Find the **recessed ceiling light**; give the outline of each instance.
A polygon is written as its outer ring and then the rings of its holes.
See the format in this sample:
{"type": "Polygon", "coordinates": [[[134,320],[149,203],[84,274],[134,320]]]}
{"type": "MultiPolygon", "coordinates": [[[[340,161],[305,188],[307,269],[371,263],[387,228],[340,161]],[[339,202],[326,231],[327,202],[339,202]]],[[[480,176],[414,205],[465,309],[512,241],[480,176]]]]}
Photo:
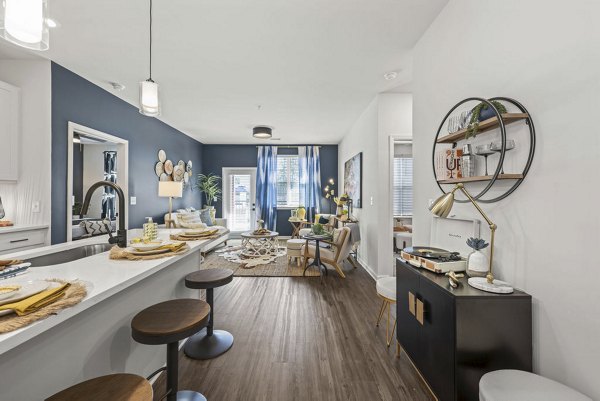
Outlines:
{"type": "Polygon", "coordinates": [[[259,139],[270,139],[272,136],[272,128],[267,126],[255,126],[253,129],[253,137],[259,139]]]}
{"type": "Polygon", "coordinates": [[[387,80],[393,80],[398,77],[398,72],[394,71],[391,71],[384,74],[384,78],[387,80]]]}
{"type": "Polygon", "coordinates": [[[113,89],[117,91],[121,91],[125,89],[125,85],[115,82],[109,82],[113,89]]]}
{"type": "Polygon", "coordinates": [[[58,23],[54,20],[50,18],[46,18],[46,25],[50,28],[55,28],[59,26],[59,23],[58,23]]]}

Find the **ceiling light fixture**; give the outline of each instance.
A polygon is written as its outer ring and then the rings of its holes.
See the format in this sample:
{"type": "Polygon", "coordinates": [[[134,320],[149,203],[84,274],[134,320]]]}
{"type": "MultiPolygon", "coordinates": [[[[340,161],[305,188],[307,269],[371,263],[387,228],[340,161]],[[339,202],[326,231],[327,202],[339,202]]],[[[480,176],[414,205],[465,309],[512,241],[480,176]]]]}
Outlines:
{"type": "Polygon", "coordinates": [[[19,46],[33,50],[42,51],[49,49],[49,33],[47,21],[47,0],[4,0],[0,2],[0,36],[6,40],[19,46]]]}
{"type": "Polygon", "coordinates": [[[149,77],[146,81],[141,81],[139,85],[139,112],[144,115],[154,117],[160,116],[159,86],[152,79],[152,0],[150,0],[149,37],[149,77]]]}
{"type": "Polygon", "coordinates": [[[253,137],[259,139],[270,139],[272,136],[272,128],[267,126],[255,126],[253,129],[253,137]]]}
{"type": "Polygon", "coordinates": [[[393,80],[397,78],[398,74],[399,73],[395,71],[391,71],[384,74],[384,78],[389,81],[389,80],[393,80]]]}

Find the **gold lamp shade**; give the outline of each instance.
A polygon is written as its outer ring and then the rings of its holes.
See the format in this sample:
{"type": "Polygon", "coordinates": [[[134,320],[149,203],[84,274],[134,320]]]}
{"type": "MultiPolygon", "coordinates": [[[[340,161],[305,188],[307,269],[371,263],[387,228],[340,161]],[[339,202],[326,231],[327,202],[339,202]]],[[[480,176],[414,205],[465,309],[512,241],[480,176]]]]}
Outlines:
{"type": "Polygon", "coordinates": [[[433,214],[439,217],[446,218],[449,214],[453,206],[454,202],[454,190],[450,192],[441,196],[433,202],[429,209],[433,214]]]}

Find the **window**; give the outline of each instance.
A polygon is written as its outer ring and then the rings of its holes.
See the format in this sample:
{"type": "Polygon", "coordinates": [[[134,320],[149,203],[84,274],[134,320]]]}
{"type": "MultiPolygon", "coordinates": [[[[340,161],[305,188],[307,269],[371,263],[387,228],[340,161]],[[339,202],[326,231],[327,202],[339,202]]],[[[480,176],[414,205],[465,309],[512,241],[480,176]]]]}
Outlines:
{"type": "Polygon", "coordinates": [[[291,207],[295,208],[299,206],[299,174],[298,155],[277,155],[277,207],[291,207]]]}
{"type": "Polygon", "coordinates": [[[394,157],[393,164],[393,212],[394,216],[412,216],[413,210],[413,160],[411,156],[394,157]]]}

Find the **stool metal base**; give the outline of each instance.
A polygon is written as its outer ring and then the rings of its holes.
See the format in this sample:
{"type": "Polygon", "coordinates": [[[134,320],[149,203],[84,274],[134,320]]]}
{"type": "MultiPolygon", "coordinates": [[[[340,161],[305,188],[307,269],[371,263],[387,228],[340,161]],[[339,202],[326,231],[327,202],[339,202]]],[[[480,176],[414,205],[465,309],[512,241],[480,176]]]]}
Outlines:
{"type": "Polygon", "coordinates": [[[178,391],[177,394],[177,401],[207,401],[207,399],[201,394],[197,392],[193,391],[186,390],[184,391],[178,391]]]}
{"type": "Polygon", "coordinates": [[[222,330],[213,330],[212,336],[207,336],[207,330],[206,328],[189,338],[184,347],[184,353],[191,358],[201,360],[212,359],[224,353],[230,349],[233,344],[234,338],[229,332],[222,330]]]}

